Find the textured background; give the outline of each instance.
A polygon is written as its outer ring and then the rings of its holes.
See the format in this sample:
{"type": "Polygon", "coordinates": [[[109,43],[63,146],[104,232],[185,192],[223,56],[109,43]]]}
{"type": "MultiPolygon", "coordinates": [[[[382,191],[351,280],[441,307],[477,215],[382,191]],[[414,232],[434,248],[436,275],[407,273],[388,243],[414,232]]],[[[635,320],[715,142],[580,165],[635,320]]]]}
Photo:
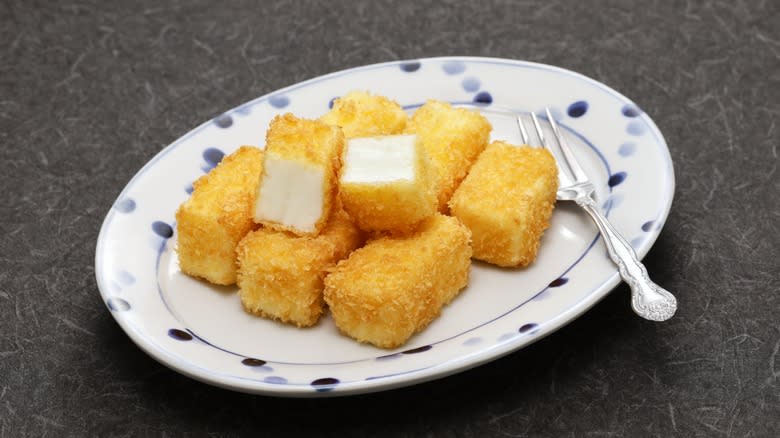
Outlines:
{"type": "Polygon", "coordinates": [[[780,432],[780,298],[780,187],[777,174],[780,107],[780,4],[776,1],[619,1],[583,2],[551,1],[259,2],[47,2],[9,0],[0,3],[0,299],[0,436],[241,434],[351,436],[778,436],[780,432]],[[575,322],[537,344],[482,367],[438,381],[396,391],[341,399],[287,400],[237,394],[204,385],[170,371],[141,352],[120,329],[102,303],[94,279],[94,248],[101,221],[125,183],[156,152],[196,125],[240,103],[283,86],[332,71],[374,62],[441,55],[485,55],[555,64],[591,76],[632,98],[654,119],[668,140],[677,176],[677,193],[667,225],[645,262],[656,280],[677,293],[681,309],[672,321],[660,325],[639,320],[628,308],[628,291],[624,285],[575,322]]]}

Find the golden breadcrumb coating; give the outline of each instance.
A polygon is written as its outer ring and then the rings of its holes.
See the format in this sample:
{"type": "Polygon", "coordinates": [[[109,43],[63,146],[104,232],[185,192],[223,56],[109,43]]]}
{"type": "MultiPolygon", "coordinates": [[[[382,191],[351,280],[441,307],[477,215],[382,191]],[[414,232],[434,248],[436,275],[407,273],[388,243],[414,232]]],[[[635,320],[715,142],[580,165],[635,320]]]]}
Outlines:
{"type": "Polygon", "coordinates": [[[218,166],[194,182],[192,195],[176,211],[177,251],[180,268],[184,273],[204,279],[214,284],[229,285],[236,282],[236,270],[235,249],[237,244],[248,232],[257,227],[252,219],[255,189],[258,183],[262,167],[263,151],[255,147],[244,146],[223,159],[218,166]]]}
{"type": "Polygon", "coordinates": [[[456,191],[449,204],[451,213],[458,218],[471,230],[474,258],[505,267],[526,266],[535,260],[543,231],[549,227],[558,185],[556,161],[548,150],[526,146],[517,147],[503,142],[492,142],[480,156],[468,175],[456,191]]]}
{"type": "Polygon", "coordinates": [[[317,235],[326,224],[330,214],[334,198],[337,196],[338,174],[341,164],[340,159],[345,140],[342,132],[339,128],[314,120],[301,119],[289,113],[275,117],[271,122],[266,135],[266,141],[264,163],[286,161],[296,163],[304,168],[322,171],[322,200],[321,213],[312,230],[301,229],[296,226],[267,218],[260,207],[261,199],[264,193],[264,185],[268,183],[268,170],[265,163],[256,192],[256,206],[254,216],[255,221],[271,228],[288,231],[298,235],[317,235]]]}
{"type": "Polygon", "coordinates": [[[328,270],[362,244],[362,235],[343,210],[334,211],[327,225],[317,237],[296,236],[289,233],[262,228],[248,234],[237,246],[239,295],[243,306],[248,312],[303,327],[315,325],[323,311],[323,280],[328,270]]]}
{"type": "Polygon", "coordinates": [[[402,133],[407,124],[408,116],[399,104],[383,96],[375,95],[362,91],[352,91],[341,97],[336,99],[331,110],[320,118],[322,122],[342,128],[344,135],[348,138],[398,134],[402,133]]]}
{"type": "MultiPolygon", "coordinates": [[[[342,172],[339,190],[341,200],[345,209],[360,228],[365,231],[385,231],[395,234],[410,233],[420,222],[436,213],[437,205],[430,165],[420,141],[415,138],[414,147],[414,158],[412,162],[414,178],[410,180],[402,179],[391,181],[348,181],[344,179],[346,172],[342,172]]],[[[349,146],[348,142],[343,154],[344,169],[348,166],[346,159],[349,146]]]]}
{"type": "Polygon", "coordinates": [[[487,145],[492,126],[487,119],[476,111],[453,107],[447,103],[431,99],[415,111],[405,132],[419,134],[427,154],[436,170],[438,208],[440,212],[446,213],[448,201],[460,183],[467,174],[472,164],[487,145]]]}
{"type": "Polygon", "coordinates": [[[415,333],[420,331],[439,315],[443,306],[448,303],[467,285],[472,251],[469,244],[470,232],[455,218],[437,214],[422,223],[416,232],[405,237],[380,237],[352,253],[348,259],[341,261],[326,279],[324,296],[338,328],[347,335],[361,342],[367,342],[383,348],[393,348],[402,345],[415,333]]]}

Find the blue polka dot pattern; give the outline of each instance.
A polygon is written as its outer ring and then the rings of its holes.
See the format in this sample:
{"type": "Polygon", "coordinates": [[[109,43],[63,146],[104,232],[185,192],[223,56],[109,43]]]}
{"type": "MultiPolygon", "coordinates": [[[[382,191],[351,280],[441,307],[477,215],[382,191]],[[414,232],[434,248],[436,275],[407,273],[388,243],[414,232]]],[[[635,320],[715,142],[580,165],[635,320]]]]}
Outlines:
{"type": "Polygon", "coordinates": [[[538,327],[538,324],[534,323],[527,323],[520,327],[519,332],[522,333],[528,333],[534,330],[538,327]]]}
{"type": "Polygon", "coordinates": [[[632,104],[626,104],[622,109],[622,114],[627,117],[632,118],[638,117],[642,112],[638,107],[632,104]]]}
{"type": "Polygon", "coordinates": [[[210,168],[213,168],[217,166],[225,156],[224,152],[216,148],[208,148],[203,152],[202,156],[210,168]]]}
{"type": "Polygon", "coordinates": [[[584,115],[587,111],[589,106],[586,101],[578,101],[569,105],[567,112],[569,116],[574,118],[578,118],[584,115]]]}
{"type": "Polygon", "coordinates": [[[228,128],[233,125],[233,120],[231,116],[225,113],[219,116],[214,119],[214,123],[220,128],[224,128],[222,129],[228,128]]]}
{"type": "Polygon", "coordinates": [[[266,361],[260,359],[252,358],[246,358],[242,360],[242,364],[251,367],[261,367],[265,365],[266,361]]]}
{"type": "Polygon", "coordinates": [[[287,107],[289,105],[290,101],[288,97],[283,95],[279,95],[277,96],[272,96],[269,100],[270,105],[275,108],[279,109],[287,107]]]}
{"type": "Polygon", "coordinates": [[[446,61],[442,66],[442,68],[446,74],[450,75],[454,75],[462,73],[465,71],[466,67],[465,63],[461,61],[446,61]]]}
{"type": "Polygon", "coordinates": [[[643,123],[639,120],[634,120],[629,123],[626,128],[627,133],[633,136],[638,136],[642,135],[645,131],[645,127],[643,123]]]}
{"type": "Polygon", "coordinates": [[[136,207],[136,204],[134,200],[130,198],[125,198],[120,200],[115,203],[114,208],[118,211],[124,213],[130,213],[134,211],[136,207]]]}
{"type": "Polygon", "coordinates": [[[462,84],[463,89],[468,92],[475,92],[479,90],[481,83],[479,79],[474,77],[468,77],[463,79],[462,84]]]}
{"type": "Polygon", "coordinates": [[[190,184],[184,189],[187,194],[192,194],[192,193],[194,190],[194,188],[192,184],[190,184]]]}
{"type": "Polygon", "coordinates": [[[163,238],[167,239],[173,236],[173,230],[171,226],[164,222],[160,221],[156,221],[152,223],[152,229],[154,233],[163,238]]]}
{"type": "Polygon", "coordinates": [[[648,232],[651,231],[655,223],[656,222],[651,220],[644,223],[641,227],[642,231],[648,232]]]}
{"type": "Polygon", "coordinates": [[[338,379],[330,377],[325,378],[320,378],[315,380],[311,382],[311,386],[312,386],[319,392],[331,391],[334,387],[340,383],[338,379]]]}
{"type": "Polygon", "coordinates": [[[429,350],[433,347],[430,345],[427,345],[419,347],[403,351],[402,354],[415,354],[424,352],[429,350]]]}
{"type": "Polygon", "coordinates": [[[409,73],[414,72],[420,69],[422,63],[415,61],[412,62],[406,62],[401,64],[400,67],[402,71],[409,73]]]}
{"type": "Polygon", "coordinates": [[[126,311],[131,308],[130,304],[125,300],[121,298],[112,297],[107,300],[106,304],[108,308],[112,311],[117,312],[126,311]]]}
{"type": "Polygon", "coordinates": [[[328,104],[328,108],[331,109],[333,108],[335,102],[338,97],[331,98],[328,104]]]}
{"type": "Polygon", "coordinates": [[[642,237],[635,237],[637,238],[633,238],[630,243],[631,247],[635,250],[639,248],[644,240],[642,237]]]}
{"type": "Polygon", "coordinates": [[[492,103],[493,99],[490,93],[484,91],[479,93],[473,98],[473,102],[479,104],[483,104],[488,105],[492,103]]]}
{"type": "Polygon", "coordinates": [[[549,283],[549,287],[559,287],[565,285],[570,280],[566,277],[560,277],[556,279],[549,283]]]}
{"type": "Polygon", "coordinates": [[[286,384],[288,380],[283,377],[279,376],[268,376],[263,379],[264,382],[272,384],[286,384]]]}
{"type": "Polygon", "coordinates": [[[249,115],[251,112],[251,105],[245,105],[235,110],[235,114],[236,113],[243,116],[249,115]]]}
{"type": "Polygon", "coordinates": [[[620,184],[625,180],[627,175],[626,172],[620,171],[622,172],[618,172],[611,175],[608,181],[608,185],[611,187],[614,187],[620,184]]]}
{"type": "Polygon", "coordinates": [[[191,341],[194,337],[189,333],[185,331],[178,329],[171,329],[168,331],[168,335],[172,338],[181,341],[191,341]]]}
{"type": "Polygon", "coordinates": [[[633,155],[636,149],[636,144],[632,142],[627,142],[622,144],[621,144],[618,150],[619,155],[625,157],[633,155]]]}
{"type": "Polygon", "coordinates": [[[499,335],[498,341],[503,342],[507,341],[514,338],[518,336],[516,333],[505,333],[500,336],[499,335]]]}

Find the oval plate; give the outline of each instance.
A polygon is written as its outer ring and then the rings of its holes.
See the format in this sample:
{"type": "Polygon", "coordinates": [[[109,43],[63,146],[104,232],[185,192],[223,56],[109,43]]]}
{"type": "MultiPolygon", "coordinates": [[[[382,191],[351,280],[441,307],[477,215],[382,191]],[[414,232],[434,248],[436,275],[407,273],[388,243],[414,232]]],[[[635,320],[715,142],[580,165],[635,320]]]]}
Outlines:
{"type": "Polygon", "coordinates": [[[641,258],[646,254],[657,237],[670,209],[674,188],[673,167],[665,141],[653,121],[628,99],[606,86],[574,72],[542,64],[492,58],[450,57],[384,63],[355,68],[308,80],[245,103],[196,128],[161,151],[132,178],[106,216],[96,247],[96,279],[103,299],[114,318],[135,343],[162,364],[193,378],[232,390],[280,396],[332,396],[384,390],[442,377],[501,357],[547,335],[582,314],[618,284],[619,277],[593,225],[574,205],[558,202],[535,264],[525,269],[501,269],[477,262],[473,263],[470,284],[427,329],[411,338],[404,348],[388,351],[357,343],[341,335],[327,314],[314,328],[298,329],[244,313],[234,288],[216,287],[181,274],[176,262],[174,213],[192,190],[192,182],[242,144],[263,145],[265,130],[273,116],[286,112],[314,119],[328,110],[333,98],[357,88],[391,97],[410,111],[432,98],[463,105],[475,105],[493,122],[492,138],[520,143],[513,114],[551,107],[597,189],[596,197],[619,231],[630,241],[641,258]]]}

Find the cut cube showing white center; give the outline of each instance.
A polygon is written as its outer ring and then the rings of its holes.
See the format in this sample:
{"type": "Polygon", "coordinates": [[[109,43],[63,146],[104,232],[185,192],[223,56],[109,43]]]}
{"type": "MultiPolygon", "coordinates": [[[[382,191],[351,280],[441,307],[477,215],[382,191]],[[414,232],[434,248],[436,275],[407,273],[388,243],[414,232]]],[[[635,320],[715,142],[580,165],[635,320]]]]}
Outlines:
{"type": "Polygon", "coordinates": [[[415,178],[415,168],[416,154],[415,149],[416,135],[394,135],[375,137],[355,138],[348,141],[342,177],[342,183],[383,183],[403,180],[410,181],[415,178]]]}
{"type": "Polygon", "coordinates": [[[322,168],[268,154],[265,159],[263,180],[260,186],[260,191],[255,209],[255,218],[283,223],[305,232],[315,231],[315,225],[323,214],[324,171],[322,168]]]}

